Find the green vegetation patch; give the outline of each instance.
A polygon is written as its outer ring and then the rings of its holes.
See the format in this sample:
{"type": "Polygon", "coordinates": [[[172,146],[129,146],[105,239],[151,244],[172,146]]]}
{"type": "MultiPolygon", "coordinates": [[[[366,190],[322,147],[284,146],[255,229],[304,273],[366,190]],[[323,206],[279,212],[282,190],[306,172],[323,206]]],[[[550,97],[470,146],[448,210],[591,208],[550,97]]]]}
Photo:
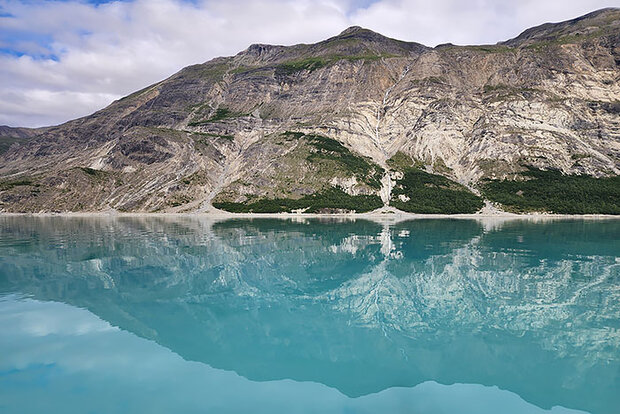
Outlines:
{"type": "Polygon", "coordinates": [[[1,137],[0,138],[0,155],[8,151],[9,148],[15,143],[23,143],[27,141],[27,139],[17,137],[3,136],[1,137]]]}
{"type": "Polygon", "coordinates": [[[409,168],[415,168],[420,169],[424,168],[424,163],[419,160],[414,160],[411,156],[399,150],[396,154],[386,161],[387,164],[390,169],[403,172],[409,168]]]}
{"type": "Polygon", "coordinates": [[[232,69],[228,62],[208,62],[208,63],[193,65],[185,68],[173,77],[180,80],[199,78],[214,81],[218,81],[222,79],[226,73],[227,73],[232,69]]]}
{"type": "Polygon", "coordinates": [[[311,57],[309,58],[287,62],[278,65],[276,68],[277,73],[282,74],[290,74],[302,71],[307,70],[311,72],[315,70],[325,66],[329,64],[329,60],[321,57],[311,57]]]}
{"type": "Polygon", "coordinates": [[[489,53],[514,53],[517,51],[513,48],[508,46],[502,45],[473,45],[463,47],[468,50],[489,53]]]}
{"type": "MultiPolygon", "coordinates": [[[[307,161],[311,163],[318,163],[322,161],[332,161],[337,163],[344,168],[347,173],[354,175],[357,179],[373,188],[377,189],[381,188],[381,179],[385,172],[385,170],[372,162],[369,158],[353,154],[352,152],[336,140],[318,135],[301,135],[314,150],[307,157],[307,161]]],[[[288,136],[299,137],[297,133],[287,132],[288,136]]]]}
{"type": "Polygon", "coordinates": [[[12,189],[15,187],[26,186],[33,186],[37,187],[40,185],[35,183],[32,179],[27,178],[23,178],[23,179],[16,180],[0,181],[0,191],[4,191],[12,189]]]}
{"type": "Polygon", "coordinates": [[[92,177],[97,177],[97,178],[106,176],[108,174],[104,171],[95,169],[87,167],[78,167],[81,171],[88,175],[92,177]]]}
{"type": "Polygon", "coordinates": [[[306,135],[302,132],[286,131],[281,135],[283,136],[289,140],[298,140],[305,136],[306,135]]]}
{"type": "Polygon", "coordinates": [[[384,58],[394,57],[396,55],[384,54],[370,54],[354,55],[333,55],[318,57],[311,57],[282,63],[276,66],[276,73],[280,75],[288,75],[306,70],[312,72],[323,67],[327,66],[342,60],[353,61],[375,61],[384,58]]]}
{"type": "Polygon", "coordinates": [[[234,113],[227,108],[217,108],[216,112],[215,113],[208,121],[209,122],[215,122],[226,119],[234,117],[239,115],[234,113]]]}
{"type": "Polygon", "coordinates": [[[506,210],[514,212],[548,212],[560,214],[620,214],[620,176],[598,178],[582,175],[565,175],[558,171],[545,171],[529,167],[527,171],[520,173],[524,180],[488,180],[482,184],[482,192],[487,199],[502,204],[506,210]]]}
{"type": "MultiPolygon", "coordinates": [[[[428,173],[423,170],[425,166],[422,161],[414,159],[399,150],[394,156],[386,161],[391,170],[403,172],[403,178],[397,181],[392,193],[391,205],[404,211],[416,213],[431,214],[453,214],[474,213],[484,206],[482,199],[474,194],[465,187],[441,175],[428,173]],[[408,201],[401,200],[398,196],[404,196],[408,201]]],[[[433,168],[447,174],[450,170],[441,159],[434,163],[433,168]]]]}
{"type": "Polygon", "coordinates": [[[471,192],[465,187],[443,176],[428,173],[419,169],[411,168],[406,168],[402,179],[398,181],[392,192],[391,205],[404,211],[416,213],[431,214],[458,214],[475,213],[483,207],[483,200],[471,192]],[[404,202],[398,197],[402,195],[410,200],[404,202]]]}
{"type": "Polygon", "coordinates": [[[86,175],[89,179],[99,183],[103,183],[105,182],[112,183],[116,186],[120,186],[123,185],[123,181],[122,177],[119,172],[109,171],[100,170],[87,167],[76,167],[71,169],[71,171],[78,171],[86,175]]]}
{"type": "Polygon", "coordinates": [[[373,195],[362,195],[352,196],[337,188],[331,188],[318,193],[305,196],[299,199],[286,199],[282,198],[272,199],[262,199],[246,203],[223,202],[213,203],[214,207],[227,211],[237,213],[271,213],[292,212],[293,210],[304,209],[306,213],[332,212],[338,210],[354,211],[359,213],[371,211],[383,206],[382,202],[379,196],[373,195]]]}
{"type": "Polygon", "coordinates": [[[216,109],[216,112],[209,118],[205,120],[195,121],[189,123],[188,126],[198,126],[207,124],[217,122],[228,119],[237,118],[247,115],[242,113],[232,111],[227,108],[221,107],[216,109]]]}

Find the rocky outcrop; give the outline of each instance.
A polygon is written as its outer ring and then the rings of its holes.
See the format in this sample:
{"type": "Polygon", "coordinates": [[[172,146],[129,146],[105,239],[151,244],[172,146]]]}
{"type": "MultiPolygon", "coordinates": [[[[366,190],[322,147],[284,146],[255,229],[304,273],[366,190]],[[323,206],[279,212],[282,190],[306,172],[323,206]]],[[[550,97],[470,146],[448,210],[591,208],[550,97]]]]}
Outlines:
{"type": "Polygon", "coordinates": [[[335,183],[355,194],[373,192],[389,202],[390,176],[382,178],[383,188],[351,184],[355,174],[332,163],[328,165],[304,150],[304,140],[282,141],[283,134],[314,135],[336,140],[357,157],[368,160],[378,172],[399,151],[411,157],[429,172],[443,175],[475,191],[482,178],[513,178],[527,166],[598,177],[620,174],[620,10],[605,9],[571,21],[532,28],[508,42],[485,46],[439,46],[435,48],[391,39],[359,27],[351,27],[339,35],[316,44],[289,46],[253,45],[236,56],[221,58],[186,68],[167,79],[135,93],[90,116],[46,129],[26,144],[11,147],[0,159],[0,211],[59,211],[92,210],[151,211],[210,211],[212,199],[231,202],[272,197],[301,197],[327,189],[335,183]]]}

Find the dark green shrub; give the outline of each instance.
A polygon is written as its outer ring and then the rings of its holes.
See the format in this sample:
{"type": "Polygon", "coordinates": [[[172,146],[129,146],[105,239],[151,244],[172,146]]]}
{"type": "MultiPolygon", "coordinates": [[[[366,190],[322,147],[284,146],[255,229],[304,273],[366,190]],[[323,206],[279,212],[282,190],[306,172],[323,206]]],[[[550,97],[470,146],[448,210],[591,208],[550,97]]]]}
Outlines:
{"type": "Polygon", "coordinates": [[[213,203],[214,207],[227,211],[237,213],[270,213],[291,212],[292,210],[303,209],[308,213],[316,213],[328,210],[341,210],[354,211],[359,213],[371,211],[383,206],[380,198],[375,195],[362,195],[352,196],[337,188],[331,188],[321,192],[302,197],[301,199],[262,199],[246,203],[239,203],[227,202],[213,203]]]}
{"type": "Polygon", "coordinates": [[[558,171],[545,171],[529,167],[527,171],[521,173],[523,180],[488,180],[482,183],[482,192],[487,199],[502,204],[507,211],[520,212],[550,212],[560,214],[620,214],[620,176],[598,178],[582,175],[564,175],[558,171]]]}
{"type": "Polygon", "coordinates": [[[412,168],[406,168],[402,179],[398,181],[392,193],[391,205],[406,212],[426,214],[460,214],[475,213],[483,207],[483,200],[474,194],[465,187],[445,177],[412,168]],[[403,195],[409,198],[408,202],[399,199],[399,195],[403,195]]]}

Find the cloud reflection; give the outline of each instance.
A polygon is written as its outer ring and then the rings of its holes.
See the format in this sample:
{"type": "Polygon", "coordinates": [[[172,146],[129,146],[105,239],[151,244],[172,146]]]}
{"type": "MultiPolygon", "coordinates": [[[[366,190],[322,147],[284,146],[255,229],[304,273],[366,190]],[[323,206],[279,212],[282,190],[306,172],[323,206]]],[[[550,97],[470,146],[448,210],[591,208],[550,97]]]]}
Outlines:
{"type": "Polygon", "coordinates": [[[72,413],[135,412],[202,412],[239,413],[243,412],[266,413],[280,412],[295,413],[319,412],[330,413],[422,412],[433,413],[447,412],[474,413],[579,413],[556,406],[551,410],[543,410],[527,403],[516,394],[493,387],[471,384],[440,385],[435,382],[426,382],[412,388],[394,388],[359,398],[349,398],[334,389],[317,383],[286,380],[262,382],[251,381],[233,373],[212,368],[207,365],[184,360],[174,353],[150,341],[139,338],[127,332],[112,328],[109,324],[87,311],[64,304],[19,298],[13,295],[0,300],[0,351],[4,357],[0,360],[0,405],[5,413],[58,412],[72,413]],[[45,336],[39,335],[38,324],[33,316],[43,318],[51,324],[45,336]],[[79,329],[76,336],[75,326],[89,326],[89,331],[79,329]]]}

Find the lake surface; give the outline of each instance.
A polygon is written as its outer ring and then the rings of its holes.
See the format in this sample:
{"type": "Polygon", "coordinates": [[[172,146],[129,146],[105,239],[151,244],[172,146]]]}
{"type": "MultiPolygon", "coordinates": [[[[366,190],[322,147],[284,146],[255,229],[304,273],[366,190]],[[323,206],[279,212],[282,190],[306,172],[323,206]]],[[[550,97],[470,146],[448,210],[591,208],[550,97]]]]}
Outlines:
{"type": "Polygon", "coordinates": [[[617,414],[620,403],[620,220],[417,220],[384,224],[367,221],[246,219],[219,221],[197,218],[113,218],[9,217],[0,217],[0,413],[15,413],[463,413],[568,413],[617,414]]]}

